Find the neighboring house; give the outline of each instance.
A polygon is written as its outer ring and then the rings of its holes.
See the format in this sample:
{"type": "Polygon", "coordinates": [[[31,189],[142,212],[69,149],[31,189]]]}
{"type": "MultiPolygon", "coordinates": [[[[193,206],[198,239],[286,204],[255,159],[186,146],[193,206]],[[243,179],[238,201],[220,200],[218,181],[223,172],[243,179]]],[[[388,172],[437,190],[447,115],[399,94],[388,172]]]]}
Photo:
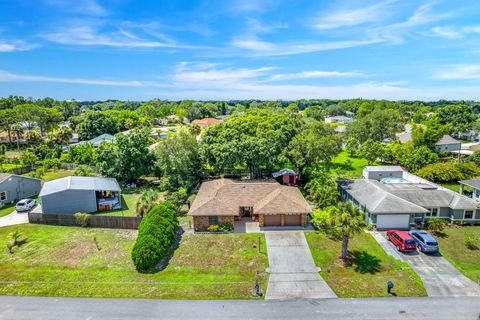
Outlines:
{"type": "Polygon", "coordinates": [[[296,185],[298,180],[298,175],[294,170],[286,168],[283,169],[273,173],[272,176],[279,182],[285,185],[296,185]]]}
{"type": "Polygon", "coordinates": [[[332,123],[337,123],[348,124],[353,122],[353,119],[349,117],[343,116],[333,116],[331,117],[326,117],[324,121],[329,124],[332,123]]]}
{"type": "Polygon", "coordinates": [[[103,134],[101,135],[96,137],[90,140],[86,141],[81,141],[77,143],[70,144],[69,147],[72,146],[76,146],[87,143],[91,143],[94,147],[98,147],[99,146],[103,143],[108,142],[114,142],[117,140],[116,139],[113,135],[107,134],[103,134]]]}
{"type": "Polygon", "coordinates": [[[46,214],[73,214],[79,212],[93,213],[91,212],[113,210],[121,208],[121,189],[116,180],[112,178],[70,176],[50,181],[45,183],[41,190],[39,195],[43,213],[46,214]]]}
{"type": "MultiPolygon", "coordinates": [[[[8,133],[7,131],[3,131],[1,132],[0,133],[0,143],[9,143],[9,138],[8,133]]],[[[12,132],[10,133],[12,143],[16,143],[17,139],[17,137],[16,133],[12,132]]],[[[24,134],[19,132],[19,142],[23,142],[24,134]]]]}
{"type": "Polygon", "coordinates": [[[354,116],[354,112],[349,111],[345,111],[346,116],[349,117],[353,117],[354,116]]]}
{"type": "Polygon", "coordinates": [[[215,118],[203,118],[205,119],[200,119],[194,120],[190,123],[194,124],[198,124],[201,128],[203,128],[219,123],[223,121],[215,118]]]}
{"type": "Polygon", "coordinates": [[[457,151],[457,152],[461,150],[461,141],[455,139],[449,135],[445,135],[436,143],[435,148],[437,152],[446,152],[457,151]]]}
{"type": "Polygon", "coordinates": [[[155,142],[157,143],[154,143],[148,146],[148,149],[150,152],[154,152],[157,147],[159,144],[159,142],[155,142]]]}
{"type": "Polygon", "coordinates": [[[396,133],[396,137],[402,145],[410,141],[412,141],[412,136],[411,132],[404,131],[404,132],[397,134],[396,133]]]}
{"type": "Polygon", "coordinates": [[[297,187],[285,186],[276,182],[258,181],[241,182],[228,179],[218,179],[210,181],[203,182],[188,214],[193,217],[193,223],[195,231],[205,231],[210,225],[228,222],[233,225],[235,220],[240,220],[244,218],[259,222],[259,227],[276,226],[306,226],[307,216],[311,211],[310,207],[297,187]]]}
{"type": "Polygon", "coordinates": [[[465,189],[465,186],[473,190],[469,193],[468,191],[468,196],[474,199],[479,200],[480,200],[480,178],[476,178],[476,179],[465,180],[459,181],[460,187],[460,191],[459,189],[460,194],[464,194],[467,195],[467,193],[465,189]]]}
{"type": "Polygon", "coordinates": [[[71,144],[78,143],[79,141],[79,134],[77,133],[72,133],[72,137],[69,142],[71,144]]]}
{"type": "Polygon", "coordinates": [[[21,199],[30,197],[38,195],[40,191],[41,187],[41,181],[42,180],[30,177],[4,173],[0,173],[0,202],[5,204],[15,202],[21,199]]]}
{"type": "Polygon", "coordinates": [[[355,204],[364,212],[368,223],[381,230],[386,229],[408,229],[416,223],[425,224],[429,218],[440,218],[447,219],[451,222],[462,221],[469,223],[474,223],[480,221],[480,215],[479,202],[442,187],[405,171],[399,166],[382,166],[378,167],[368,166],[364,170],[362,179],[339,181],[339,191],[342,198],[355,204]]]}

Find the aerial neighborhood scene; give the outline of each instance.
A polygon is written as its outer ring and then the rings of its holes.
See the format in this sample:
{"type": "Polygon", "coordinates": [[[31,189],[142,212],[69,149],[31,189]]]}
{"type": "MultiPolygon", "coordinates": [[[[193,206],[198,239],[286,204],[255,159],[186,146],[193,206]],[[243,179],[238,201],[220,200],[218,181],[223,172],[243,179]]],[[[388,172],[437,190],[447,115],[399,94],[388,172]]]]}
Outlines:
{"type": "Polygon", "coordinates": [[[17,0],[2,4],[0,28],[0,319],[472,319],[480,319],[480,67],[480,4],[476,1],[350,1],[192,1],[42,0],[35,2],[17,0]]]}

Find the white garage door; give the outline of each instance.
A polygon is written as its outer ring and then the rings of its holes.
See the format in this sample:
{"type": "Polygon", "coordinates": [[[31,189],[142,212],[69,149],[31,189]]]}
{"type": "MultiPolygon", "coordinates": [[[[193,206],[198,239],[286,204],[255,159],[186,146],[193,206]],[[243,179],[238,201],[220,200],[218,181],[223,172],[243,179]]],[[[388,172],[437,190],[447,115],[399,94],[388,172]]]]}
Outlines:
{"type": "Polygon", "coordinates": [[[410,214],[400,214],[398,215],[377,215],[377,226],[376,224],[377,229],[409,229],[410,214]]]}

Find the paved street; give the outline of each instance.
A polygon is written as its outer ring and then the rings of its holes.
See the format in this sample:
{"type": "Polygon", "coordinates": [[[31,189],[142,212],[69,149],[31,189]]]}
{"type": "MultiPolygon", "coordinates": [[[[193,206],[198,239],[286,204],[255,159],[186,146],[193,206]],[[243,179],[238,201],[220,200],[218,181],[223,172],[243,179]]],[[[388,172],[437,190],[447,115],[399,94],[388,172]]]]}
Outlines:
{"type": "Polygon", "coordinates": [[[478,320],[480,311],[480,298],[471,297],[443,298],[384,298],[362,299],[334,299],[279,301],[250,301],[246,300],[234,301],[163,300],[133,299],[87,299],[26,297],[2,296],[0,300],[0,320],[29,320],[33,319],[40,320],[74,320],[81,319],[98,320],[125,319],[173,319],[178,320],[185,319],[289,319],[316,320],[323,319],[336,320],[369,319],[385,319],[394,320],[398,319],[447,320],[478,320]]]}
{"type": "Polygon", "coordinates": [[[406,253],[398,252],[392,243],[387,241],[385,233],[374,232],[374,236],[387,253],[402,261],[407,262],[414,271],[421,277],[428,295],[431,296],[480,296],[480,286],[465,276],[448,262],[448,261],[439,254],[426,254],[418,252],[410,253],[406,253]]]}
{"type": "Polygon", "coordinates": [[[0,218],[0,227],[2,227],[19,224],[28,223],[28,213],[26,212],[17,213],[16,209],[11,214],[1,217],[0,218]]]}
{"type": "Polygon", "coordinates": [[[267,231],[265,233],[269,262],[269,267],[268,271],[270,274],[268,286],[266,294],[266,299],[318,298],[336,298],[335,294],[326,283],[319,275],[319,270],[315,265],[305,238],[303,231],[267,231]]]}

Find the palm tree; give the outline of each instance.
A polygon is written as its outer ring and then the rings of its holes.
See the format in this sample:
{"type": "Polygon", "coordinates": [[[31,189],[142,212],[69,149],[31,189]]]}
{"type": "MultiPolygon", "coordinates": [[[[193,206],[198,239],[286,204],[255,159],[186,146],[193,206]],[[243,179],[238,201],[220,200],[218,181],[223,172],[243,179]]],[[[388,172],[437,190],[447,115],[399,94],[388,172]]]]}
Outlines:
{"type": "Polygon", "coordinates": [[[24,131],[22,126],[18,124],[15,124],[11,126],[11,132],[13,132],[15,134],[16,138],[17,150],[19,150],[19,143],[20,137],[23,133],[24,131]]]}
{"type": "Polygon", "coordinates": [[[356,234],[362,231],[366,224],[365,217],[364,213],[357,208],[353,206],[350,202],[342,202],[332,209],[329,217],[327,223],[329,227],[333,228],[338,230],[342,237],[342,242],[341,259],[347,259],[348,255],[348,248],[349,240],[356,234]]]}
{"type": "Polygon", "coordinates": [[[136,212],[137,216],[143,217],[146,213],[147,214],[150,210],[158,201],[159,196],[157,192],[151,189],[150,189],[143,192],[137,201],[136,206],[136,212]]]}

